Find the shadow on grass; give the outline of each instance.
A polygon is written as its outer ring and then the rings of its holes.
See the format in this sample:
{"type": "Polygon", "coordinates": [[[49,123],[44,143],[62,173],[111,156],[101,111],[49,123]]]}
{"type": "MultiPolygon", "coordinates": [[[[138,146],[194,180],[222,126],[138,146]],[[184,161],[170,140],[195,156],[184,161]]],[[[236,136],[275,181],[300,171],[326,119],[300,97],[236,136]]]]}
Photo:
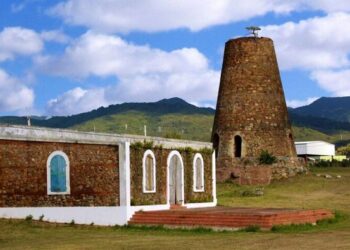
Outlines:
{"type": "Polygon", "coordinates": [[[176,227],[172,228],[167,227],[162,225],[156,226],[142,226],[144,225],[137,226],[133,225],[129,225],[119,226],[117,225],[113,227],[114,229],[132,231],[144,231],[169,232],[179,232],[192,233],[201,234],[205,233],[205,234],[214,232],[216,231],[210,228],[199,227],[187,228],[176,227]]]}
{"type": "Polygon", "coordinates": [[[334,218],[326,219],[317,221],[316,225],[314,225],[310,223],[301,224],[281,225],[274,226],[271,228],[271,232],[278,233],[293,233],[309,231],[321,231],[319,230],[329,229],[330,226],[338,223],[347,219],[348,219],[348,216],[337,211],[333,214],[335,214],[334,218]]]}

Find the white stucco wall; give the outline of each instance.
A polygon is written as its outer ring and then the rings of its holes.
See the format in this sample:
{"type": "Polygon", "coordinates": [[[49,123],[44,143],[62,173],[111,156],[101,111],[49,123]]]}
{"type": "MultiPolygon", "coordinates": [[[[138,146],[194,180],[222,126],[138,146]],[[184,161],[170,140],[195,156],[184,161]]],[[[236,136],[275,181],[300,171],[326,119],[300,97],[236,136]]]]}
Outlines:
{"type": "Polygon", "coordinates": [[[25,219],[28,215],[32,215],[34,220],[38,220],[40,216],[44,215],[43,220],[48,222],[69,223],[73,220],[77,224],[89,224],[93,223],[96,225],[112,226],[113,225],[122,225],[126,224],[126,210],[122,207],[15,207],[8,207],[4,208],[0,208],[0,218],[8,218],[25,219]]]}
{"type": "Polygon", "coordinates": [[[335,154],[335,146],[336,145],[321,141],[309,141],[305,142],[295,142],[296,149],[297,153],[297,155],[306,155],[325,156],[334,156],[335,154]]]}

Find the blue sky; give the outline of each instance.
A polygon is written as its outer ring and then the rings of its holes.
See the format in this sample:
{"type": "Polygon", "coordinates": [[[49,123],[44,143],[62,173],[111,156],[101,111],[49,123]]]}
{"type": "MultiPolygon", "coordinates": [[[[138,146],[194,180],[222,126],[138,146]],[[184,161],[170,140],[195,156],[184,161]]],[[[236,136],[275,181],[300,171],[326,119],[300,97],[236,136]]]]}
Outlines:
{"type": "Polygon", "coordinates": [[[215,106],[220,74],[224,44],[230,38],[247,35],[245,27],[256,24],[262,28],[261,35],[271,37],[274,41],[288,105],[293,107],[305,105],[322,96],[350,96],[350,25],[350,2],[346,0],[247,0],[243,1],[231,0],[194,0],[190,1],[152,0],[137,1],[125,0],[68,0],[64,1],[26,0],[0,1],[0,115],[69,115],[116,103],[153,101],[176,96],[199,106],[215,106]]]}

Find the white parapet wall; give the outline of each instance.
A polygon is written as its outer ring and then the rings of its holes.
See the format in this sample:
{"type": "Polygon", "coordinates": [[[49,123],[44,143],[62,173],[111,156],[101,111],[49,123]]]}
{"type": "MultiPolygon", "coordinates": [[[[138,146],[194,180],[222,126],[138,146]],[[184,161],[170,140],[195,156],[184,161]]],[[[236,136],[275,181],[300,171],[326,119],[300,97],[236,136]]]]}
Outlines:
{"type": "Polygon", "coordinates": [[[213,144],[206,142],[172,139],[157,137],[122,134],[87,132],[63,129],[56,129],[39,127],[19,126],[14,125],[8,126],[0,125],[0,139],[10,140],[33,141],[53,142],[72,143],[92,144],[113,145],[117,145],[123,142],[127,142],[131,143],[143,141],[152,141],[156,145],[162,145],[163,148],[177,148],[190,147],[194,149],[211,148],[213,144]]]}
{"type": "Polygon", "coordinates": [[[43,221],[62,223],[70,223],[73,221],[77,224],[90,224],[107,226],[120,225],[125,225],[127,222],[127,214],[125,208],[121,207],[7,207],[3,208],[0,208],[0,217],[3,218],[24,219],[28,216],[33,216],[33,220],[39,220],[40,217],[43,216],[43,221]]]}

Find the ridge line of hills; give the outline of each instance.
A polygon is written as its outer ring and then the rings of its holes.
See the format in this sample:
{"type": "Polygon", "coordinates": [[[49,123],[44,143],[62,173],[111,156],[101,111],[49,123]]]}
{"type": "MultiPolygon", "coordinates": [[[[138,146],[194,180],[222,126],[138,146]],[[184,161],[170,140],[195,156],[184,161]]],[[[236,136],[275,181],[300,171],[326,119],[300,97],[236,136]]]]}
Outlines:
{"type": "MultiPolygon", "coordinates": [[[[215,111],[213,108],[198,107],[187,102],[179,98],[164,99],[156,102],[130,103],[117,104],[99,108],[88,112],[67,116],[55,116],[50,118],[34,116],[30,119],[33,126],[38,126],[54,128],[69,128],[86,131],[90,131],[139,134],[143,134],[143,125],[148,125],[148,134],[160,136],[207,141],[210,140],[211,128],[215,111]]],[[[297,108],[288,108],[289,117],[292,123],[295,136],[297,140],[324,140],[341,144],[350,143],[350,97],[323,97],[308,105],[297,108]]],[[[7,124],[26,125],[27,122],[26,117],[16,116],[4,116],[0,118],[0,124],[7,124]]]]}

